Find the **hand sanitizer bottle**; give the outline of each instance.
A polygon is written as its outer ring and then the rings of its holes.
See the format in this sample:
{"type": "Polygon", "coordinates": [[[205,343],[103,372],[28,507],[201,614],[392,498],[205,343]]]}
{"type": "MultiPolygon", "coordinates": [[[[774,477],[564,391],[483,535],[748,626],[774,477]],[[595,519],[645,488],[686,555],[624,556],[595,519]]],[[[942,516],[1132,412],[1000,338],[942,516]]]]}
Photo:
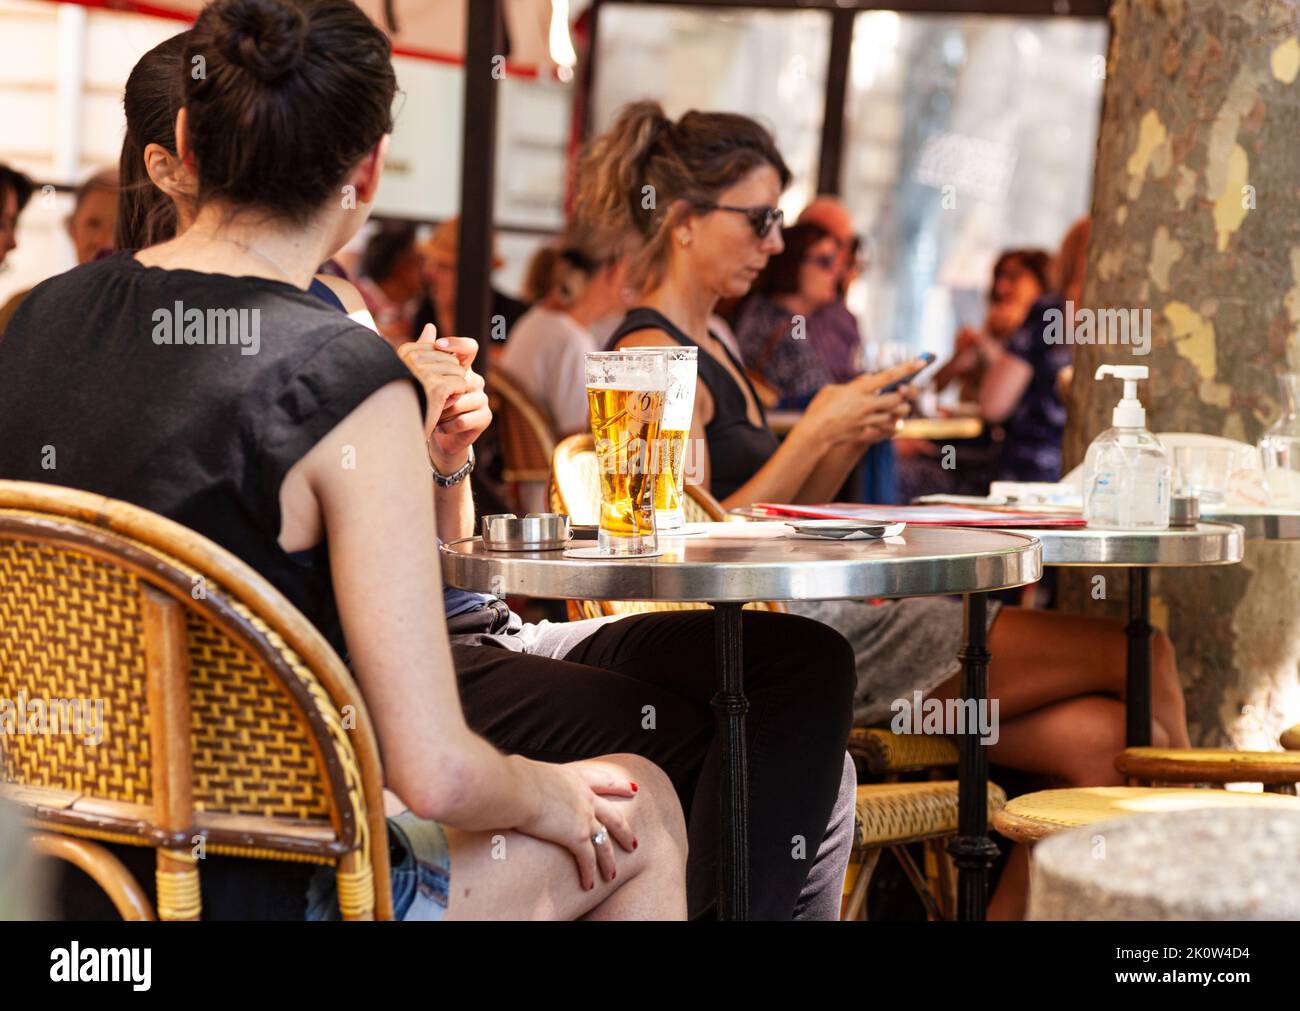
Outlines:
{"type": "Polygon", "coordinates": [[[1112,427],[1097,437],[1087,450],[1084,472],[1084,514],[1088,527],[1132,530],[1166,529],[1169,524],[1171,470],[1168,452],[1154,435],[1145,429],[1145,411],[1136,394],[1137,382],[1148,378],[1148,367],[1101,365],[1093,377],[1098,380],[1109,375],[1124,381],[1124,397],[1113,410],[1112,427]]]}

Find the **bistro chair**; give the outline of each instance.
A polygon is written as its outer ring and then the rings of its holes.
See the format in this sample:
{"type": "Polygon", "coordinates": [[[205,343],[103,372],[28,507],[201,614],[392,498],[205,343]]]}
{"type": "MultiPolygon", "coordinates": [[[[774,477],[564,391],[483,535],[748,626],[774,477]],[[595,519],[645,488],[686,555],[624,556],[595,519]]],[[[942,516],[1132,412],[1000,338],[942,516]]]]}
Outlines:
{"type": "Polygon", "coordinates": [[[499,365],[493,364],[487,378],[489,401],[500,435],[503,459],[502,479],[511,489],[512,505],[519,514],[544,509],[546,483],[550,474],[550,465],[557,441],[548,411],[526,393],[518,381],[499,365]]]}
{"type": "Polygon", "coordinates": [[[1300,782],[1300,751],[1265,752],[1210,748],[1184,748],[1133,747],[1126,749],[1117,756],[1115,763],[1116,769],[1127,776],[1132,784],[1185,783],[1223,785],[1229,783],[1261,783],[1266,792],[1294,794],[1296,782],[1300,782]]]}
{"type": "Polygon", "coordinates": [[[1034,843],[1055,833],[1129,815],[1211,808],[1275,808],[1300,812],[1300,798],[1270,794],[1255,794],[1205,789],[1125,787],[1088,787],[1048,790],[1022,795],[1010,801],[992,817],[993,828],[1015,842],[1034,843]]]}
{"type": "Polygon", "coordinates": [[[97,733],[10,734],[0,755],[0,797],[12,803],[28,824],[36,852],[76,864],[99,883],[124,918],[152,919],[156,912],[141,887],[102,842],[155,849],[157,918],[193,921],[201,916],[200,857],[209,854],[335,866],[343,919],[393,917],[378,745],[359,691],[346,667],[313,625],[246,563],[191,530],[131,504],[76,490],[34,483],[0,481],[0,698],[55,702],[68,714],[67,699],[103,703],[97,733]]]}
{"type": "MultiPolygon", "coordinates": [[[[900,735],[879,729],[859,728],[852,730],[848,750],[862,773],[887,777],[893,782],[860,784],[857,788],[854,860],[846,886],[845,919],[865,919],[868,885],[882,850],[893,852],[932,918],[951,919],[955,908],[955,878],[943,843],[957,831],[958,784],[954,781],[897,782],[900,773],[934,774],[956,765],[956,748],[946,739],[916,735],[900,735]],[[926,845],[926,873],[917,867],[906,847],[918,842],[926,845]]],[[[555,450],[549,491],[552,510],[569,515],[578,524],[595,524],[599,518],[599,477],[592,435],[582,433],[564,439],[555,450]]],[[[573,619],[707,607],[696,603],[571,600],[570,615],[573,619]]],[[[726,515],[720,503],[701,487],[689,484],[683,508],[687,522],[725,521],[726,515]]],[[[1006,803],[1005,793],[995,784],[988,785],[989,815],[1006,803]]],[[[757,602],[754,609],[784,611],[779,602],[757,602]]]]}

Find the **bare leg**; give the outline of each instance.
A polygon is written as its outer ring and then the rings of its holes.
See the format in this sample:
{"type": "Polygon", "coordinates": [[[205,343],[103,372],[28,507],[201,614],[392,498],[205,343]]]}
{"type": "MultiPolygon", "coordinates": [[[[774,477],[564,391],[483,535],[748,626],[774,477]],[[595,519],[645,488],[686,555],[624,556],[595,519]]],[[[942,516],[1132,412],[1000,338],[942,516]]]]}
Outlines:
{"type": "MultiPolygon", "coordinates": [[[[1123,785],[1124,779],[1114,768],[1114,757],[1124,746],[1124,703],[1098,695],[1086,695],[1049,705],[1000,722],[1000,739],[990,747],[990,761],[1019,770],[1048,775],[1070,787],[1123,785]]],[[[989,919],[1023,919],[1028,895],[1028,846],[1016,844],[990,901],[989,919]]],[[[1153,744],[1164,747],[1163,730],[1157,725],[1153,744]]]]}
{"type": "Polygon", "coordinates": [[[511,831],[468,833],[449,828],[445,830],[451,849],[450,893],[446,919],[512,920],[517,919],[684,919],[686,915],[685,884],[686,830],[679,804],[670,781],[657,766],[635,755],[622,754],[601,759],[622,766],[639,787],[636,798],[614,801],[631,806],[630,821],[640,845],[630,854],[616,846],[617,876],[613,881],[598,881],[593,891],[582,891],[573,855],[559,846],[511,831]]]}
{"type": "MultiPolygon", "coordinates": [[[[989,674],[989,697],[999,700],[999,718],[1002,724],[1035,710],[1079,696],[1098,695],[1123,700],[1125,696],[1126,642],[1123,624],[1117,620],[1007,607],[1002,609],[989,632],[989,647],[992,657],[989,674]]],[[[1157,632],[1153,640],[1153,743],[1165,742],[1168,746],[1185,746],[1188,740],[1183,699],[1172,646],[1165,634],[1157,632]]],[[[961,688],[959,674],[936,688],[930,695],[942,699],[959,697],[961,688]]]]}
{"type": "Polygon", "coordinates": [[[1023,920],[1026,914],[1029,877],[1029,846],[1024,844],[1014,844],[998,884],[989,902],[986,920],[1023,920]]]}

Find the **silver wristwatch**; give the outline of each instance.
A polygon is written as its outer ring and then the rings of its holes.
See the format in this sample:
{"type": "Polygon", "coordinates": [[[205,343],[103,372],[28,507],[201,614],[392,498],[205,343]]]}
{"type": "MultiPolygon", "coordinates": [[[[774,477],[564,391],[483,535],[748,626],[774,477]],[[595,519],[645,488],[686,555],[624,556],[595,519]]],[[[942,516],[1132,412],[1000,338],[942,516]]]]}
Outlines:
{"type": "Polygon", "coordinates": [[[463,482],[473,470],[475,465],[475,457],[473,445],[468,448],[468,457],[466,463],[449,475],[442,474],[434,464],[430,454],[430,464],[434,482],[439,488],[450,488],[463,482]]]}

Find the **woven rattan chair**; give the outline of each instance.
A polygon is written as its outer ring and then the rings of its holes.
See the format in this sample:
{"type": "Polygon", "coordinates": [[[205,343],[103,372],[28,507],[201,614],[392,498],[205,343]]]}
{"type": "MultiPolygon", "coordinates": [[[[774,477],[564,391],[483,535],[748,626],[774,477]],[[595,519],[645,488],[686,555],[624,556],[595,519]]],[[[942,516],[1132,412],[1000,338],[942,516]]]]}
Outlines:
{"type": "Polygon", "coordinates": [[[487,391],[500,436],[503,460],[502,480],[513,489],[513,507],[521,514],[537,510],[545,502],[545,492],[557,440],[549,413],[525,392],[519,381],[495,363],[488,374],[487,391]]]}
{"type": "Polygon", "coordinates": [[[1283,748],[1295,751],[1300,751],[1300,725],[1296,725],[1282,732],[1280,742],[1283,748]]]}
{"type": "Polygon", "coordinates": [[[1208,789],[1121,787],[1092,787],[1041,791],[1023,795],[1012,800],[992,817],[993,827],[1003,835],[1018,842],[1032,843],[1058,832],[1124,816],[1152,812],[1224,807],[1275,807],[1300,812],[1300,799],[1272,794],[1253,794],[1208,789]]]}
{"type": "MultiPolygon", "coordinates": [[[[955,918],[955,875],[945,847],[946,840],[958,832],[958,782],[948,781],[859,784],[857,788],[854,858],[846,884],[847,896],[843,918],[849,920],[866,919],[866,899],[870,880],[882,851],[891,850],[932,919],[942,920],[955,918]],[[926,869],[918,868],[907,847],[917,843],[925,843],[926,869]]],[[[1005,792],[996,784],[988,783],[988,814],[990,818],[1007,803],[1005,792]]]]}
{"type": "Polygon", "coordinates": [[[1133,747],[1121,752],[1114,761],[1117,770],[1129,777],[1131,783],[1146,785],[1158,783],[1188,783],[1222,785],[1229,783],[1261,783],[1267,792],[1295,794],[1295,784],[1300,782],[1300,752],[1290,751],[1267,752],[1239,751],[1230,749],[1133,747]]]}
{"type": "Polygon", "coordinates": [[[164,920],[200,918],[200,857],[211,854],[332,865],[337,868],[340,911],[344,919],[392,918],[387,839],[378,745],[357,687],[345,666],[314,627],[248,565],[194,532],[136,506],[79,491],[33,483],[0,482],[0,699],[101,700],[100,741],[77,735],[8,734],[0,760],[0,795],[15,804],[33,830],[37,852],[74,862],[102,886],[125,918],[153,918],[154,912],[143,891],[101,841],[156,849],[157,915],[164,920]]]}
{"type": "MultiPolygon", "coordinates": [[[[957,784],[953,782],[892,782],[858,785],[855,859],[847,886],[846,918],[865,918],[868,885],[881,851],[892,849],[931,916],[937,919],[951,918],[955,903],[955,879],[943,840],[957,832],[957,784]],[[904,847],[916,843],[925,843],[926,869],[923,874],[904,847]]],[[[932,775],[956,765],[956,748],[946,739],[916,735],[897,735],[884,730],[862,728],[853,730],[848,749],[864,772],[895,780],[900,773],[922,772],[932,775]]],[[[568,514],[576,524],[598,523],[599,481],[593,438],[587,433],[565,438],[556,449],[551,475],[550,496],[552,511],[568,514]]],[[[708,605],[693,603],[570,601],[570,617],[579,618],[701,608],[708,605]]],[[[688,486],[684,509],[686,522],[724,521],[726,516],[719,502],[699,486],[688,486]]],[[[999,787],[989,784],[990,812],[1005,803],[1005,795],[999,787]]],[[[779,602],[757,602],[750,607],[783,612],[784,608],[779,602]]]]}

